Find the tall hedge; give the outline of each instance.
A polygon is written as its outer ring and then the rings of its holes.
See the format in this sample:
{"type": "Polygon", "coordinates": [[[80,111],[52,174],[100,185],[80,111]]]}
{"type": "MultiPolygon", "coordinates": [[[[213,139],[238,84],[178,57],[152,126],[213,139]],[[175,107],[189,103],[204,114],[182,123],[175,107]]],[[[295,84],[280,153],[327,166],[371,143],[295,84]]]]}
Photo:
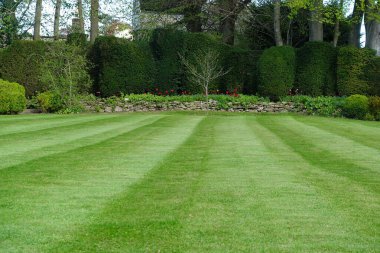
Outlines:
{"type": "Polygon", "coordinates": [[[229,70],[228,74],[215,81],[212,88],[224,91],[238,88],[240,91],[253,92],[256,76],[256,63],[259,53],[253,51],[240,49],[235,47],[232,47],[222,43],[221,39],[211,34],[203,33],[188,33],[181,31],[170,29],[164,29],[160,28],[155,30],[152,37],[151,45],[157,68],[157,73],[155,85],[162,90],[167,89],[185,90],[197,93],[201,92],[201,88],[196,86],[188,81],[186,77],[186,70],[181,63],[179,55],[180,54],[190,61],[192,61],[193,54],[200,50],[206,51],[213,50],[219,52],[221,65],[225,70],[229,70]]]}
{"type": "Polygon", "coordinates": [[[93,76],[95,89],[100,92],[101,96],[105,97],[114,95],[118,95],[121,93],[143,93],[148,89],[152,82],[154,77],[155,71],[154,63],[152,54],[148,45],[114,37],[98,37],[90,53],[90,58],[94,65],[92,76],[93,76]]]}
{"type": "Polygon", "coordinates": [[[224,60],[223,67],[229,71],[226,75],[221,78],[221,82],[220,87],[221,90],[232,90],[236,89],[240,92],[247,94],[254,94],[257,92],[258,84],[258,72],[257,63],[263,51],[255,51],[234,47],[230,47],[229,51],[228,51],[224,60]]]}
{"type": "Polygon", "coordinates": [[[157,74],[155,79],[154,88],[157,88],[161,90],[166,90],[173,89],[177,90],[184,82],[185,76],[180,60],[179,53],[183,53],[184,36],[184,32],[172,29],[164,29],[160,28],[154,30],[152,35],[151,46],[154,57],[156,62],[157,70],[157,74]]]}
{"type": "Polygon", "coordinates": [[[313,96],[328,95],[336,95],[336,65],[337,55],[336,48],[334,48],[332,44],[324,42],[308,42],[301,48],[297,50],[296,57],[296,88],[298,88],[302,94],[313,96]]]}
{"type": "Polygon", "coordinates": [[[349,96],[355,94],[369,94],[371,89],[370,85],[366,78],[367,73],[365,72],[366,68],[371,61],[375,55],[375,51],[370,49],[365,48],[361,49],[351,46],[347,46],[345,47],[341,47],[338,52],[337,69],[337,81],[338,91],[339,95],[349,96]]]}
{"type": "Polygon", "coordinates": [[[365,71],[366,75],[366,79],[370,87],[370,92],[368,92],[372,95],[380,96],[380,57],[374,57],[369,63],[367,66],[365,71]]]}
{"type": "Polygon", "coordinates": [[[26,90],[26,94],[29,96],[34,95],[38,91],[46,90],[47,86],[40,81],[40,77],[42,62],[44,58],[48,43],[41,41],[15,41],[11,46],[3,50],[1,54],[0,69],[0,75],[2,78],[11,82],[16,82],[24,86],[26,90]]]}
{"type": "Polygon", "coordinates": [[[294,48],[286,46],[280,47],[272,47],[264,51],[258,63],[259,83],[258,91],[260,95],[267,96],[274,100],[278,99],[282,96],[286,96],[291,88],[293,87],[295,76],[295,52],[294,48]]]}
{"type": "Polygon", "coordinates": [[[16,83],[12,82],[10,82],[0,79],[0,114],[12,114],[22,112],[26,107],[25,88],[22,86],[16,83]]]}

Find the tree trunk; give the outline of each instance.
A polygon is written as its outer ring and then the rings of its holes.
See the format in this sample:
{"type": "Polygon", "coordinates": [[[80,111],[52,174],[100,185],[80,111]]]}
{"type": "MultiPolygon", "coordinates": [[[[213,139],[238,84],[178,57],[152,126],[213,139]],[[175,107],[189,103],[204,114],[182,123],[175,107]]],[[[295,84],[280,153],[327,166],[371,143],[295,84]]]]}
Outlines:
{"type": "Polygon", "coordinates": [[[310,14],[311,14],[309,24],[309,41],[323,41],[323,24],[321,20],[321,10],[323,7],[323,0],[313,0],[313,7],[310,14]]]}
{"type": "Polygon", "coordinates": [[[221,29],[223,40],[223,42],[230,45],[234,45],[235,37],[235,28],[236,18],[234,15],[230,15],[226,17],[221,21],[221,29]]]}
{"type": "Polygon", "coordinates": [[[370,6],[370,4],[368,0],[366,2],[365,27],[366,29],[366,47],[375,50],[377,55],[380,56],[380,21],[376,19],[376,15],[380,15],[380,2],[377,3],[378,6],[372,5],[374,6],[370,6]]]}
{"type": "Polygon", "coordinates": [[[354,10],[353,11],[352,18],[352,22],[349,40],[349,44],[354,46],[358,48],[360,48],[361,44],[361,26],[363,18],[364,12],[361,6],[361,0],[355,0],[354,10]]]}
{"type": "Polygon", "coordinates": [[[33,39],[36,40],[40,40],[41,38],[41,26],[42,8],[42,0],[37,0],[36,3],[35,19],[34,22],[34,34],[33,39]]]}
{"type": "Polygon", "coordinates": [[[91,0],[91,27],[90,40],[91,44],[93,44],[98,36],[99,30],[99,0],[91,0]]]}
{"type": "Polygon", "coordinates": [[[334,47],[337,47],[338,42],[340,34],[340,21],[338,20],[337,19],[335,23],[334,32],[333,43],[334,47]]]}
{"type": "Polygon", "coordinates": [[[274,34],[276,46],[283,46],[283,41],[281,33],[281,0],[274,0],[274,34]]]}
{"type": "Polygon", "coordinates": [[[54,40],[59,40],[60,34],[60,16],[61,12],[62,0],[56,0],[55,12],[54,25],[54,40]]]}
{"type": "Polygon", "coordinates": [[[83,5],[82,0],[78,0],[77,3],[78,13],[79,25],[80,29],[80,33],[84,34],[85,32],[84,24],[83,9],[83,5]]]}

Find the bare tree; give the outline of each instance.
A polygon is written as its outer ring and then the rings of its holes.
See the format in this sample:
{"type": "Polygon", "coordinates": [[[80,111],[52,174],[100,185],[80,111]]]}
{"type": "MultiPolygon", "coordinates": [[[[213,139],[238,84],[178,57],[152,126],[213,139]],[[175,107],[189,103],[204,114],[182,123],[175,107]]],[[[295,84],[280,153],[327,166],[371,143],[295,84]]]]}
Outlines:
{"type": "Polygon", "coordinates": [[[190,81],[203,89],[206,99],[207,112],[209,109],[209,88],[212,82],[228,73],[229,71],[225,71],[221,66],[220,61],[220,57],[219,53],[213,50],[209,50],[205,51],[200,49],[193,54],[193,60],[186,59],[183,55],[179,55],[182,63],[185,67],[187,71],[188,77],[190,81]]]}

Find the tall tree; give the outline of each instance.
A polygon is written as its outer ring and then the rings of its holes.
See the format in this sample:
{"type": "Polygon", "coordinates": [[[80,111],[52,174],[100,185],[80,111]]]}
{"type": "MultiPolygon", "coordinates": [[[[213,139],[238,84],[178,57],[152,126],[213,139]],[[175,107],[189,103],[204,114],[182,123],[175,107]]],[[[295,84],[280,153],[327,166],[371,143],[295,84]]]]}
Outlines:
{"type": "Polygon", "coordinates": [[[322,18],[323,0],[311,0],[312,2],[310,7],[310,11],[309,32],[309,41],[323,41],[323,25],[322,18]]]}
{"type": "Polygon", "coordinates": [[[85,32],[84,24],[83,9],[83,4],[82,0],[77,0],[77,4],[78,16],[79,22],[80,32],[84,34],[85,32]]]}
{"type": "Polygon", "coordinates": [[[251,0],[219,0],[219,7],[221,19],[220,24],[220,30],[222,34],[223,37],[223,41],[227,44],[233,45],[235,40],[235,35],[236,21],[240,12],[244,9],[245,6],[251,2],[251,0]]]}
{"type": "Polygon", "coordinates": [[[36,3],[35,17],[34,22],[34,34],[33,39],[36,40],[40,40],[41,38],[41,26],[42,8],[42,0],[37,0],[36,3]]]}
{"type": "Polygon", "coordinates": [[[187,3],[185,3],[184,14],[184,20],[186,24],[187,31],[192,32],[201,32],[202,30],[202,8],[204,4],[205,4],[207,0],[195,0],[189,1],[187,0],[187,3]]]}
{"type": "Polygon", "coordinates": [[[361,27],[364,14],[363,0],[355,0],[354,2],[354,6],[353,13],[351,17],[351,23],[352,21],[350,36],[349,40],[349,44],[354,46],[360,48],[361,44],[361,27]]]}
{"type": "Polygon", "coordinates": [[[283,46],[283,41],[281,31],[281,0],[275,0],[273,1],[274,7],[274,18],[273,16],[274,24],[274,34],[276,46],[283,46]]]}
{"type": "Polygon", "coordinates": [[[376,54],[380,56],[380,1],[370,0],[366,0],[365,5],[366,6],[365,11],[365,17],[366,39],[366,47],[369,48],[376,50],[376,54]]]}
{"type": "Polygon", "coordinates": [[[59,40],[60,34],[60,20],[61,12],[62,0],[56,0],[55,9],[54,26],[54,40],[59,40]]]}
{"type": "Polygon", "coordinates": [[[91,0],[91,13],[90,18],[91,22],[90,41],[93,44],[98,36],[99,32],[99,0],[91,0]]]}

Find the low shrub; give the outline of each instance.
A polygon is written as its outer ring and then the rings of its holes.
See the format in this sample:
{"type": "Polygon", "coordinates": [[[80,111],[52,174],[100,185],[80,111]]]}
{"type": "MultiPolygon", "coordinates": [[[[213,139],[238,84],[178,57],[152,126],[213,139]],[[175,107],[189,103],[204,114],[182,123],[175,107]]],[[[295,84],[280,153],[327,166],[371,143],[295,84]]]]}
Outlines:
{"type": "Polygon", "coordinates": [[[336,95],[336,61],[337,55],[336,50],[331,43],[323,42],[308,42],[301,48],[297,50],[296,71],[296,83],[295,87],[299,89],[302,94],[313,96],[332,96],[336,95]]]}
{"type": "Polygon", "coordinates": [[[369,97],[369,108],[370,112],[374,117],[375,120],[380,121],[380,97],[376,96],[374,97],[369,97]]]}
{"type": "Polygon", "coordinates": [[[58,112],[58,111],[63,109],[64,107],[63,101],[62,100],[59,94],[50,91],[39,94],[37,97],[37,99],[42,110],[42,111],[47,113],[58,112]]]}
{"type": "Polygon", "coordinates": [[[15,114],[21,112],[26,108],[26,104],[25,89],[21,84],[15,83],[10,82],[0,79],[0,114],[15,114]]]}
{"type": "MultiPolygon", "coordinates": [[[[343,96],[348,96],[356,94],[369,94],[371,91],[371,87],[368,81],[366,76],[368,76],[366,70],[367,67],[375,56],[375,51],[370,49],[364,48],[358,48],[351,46],[347,46],[345,47],[341,47],[338,52],[337,67],[337,83],[338,93],[343,96]]],[[[372,70],[376,71],[376,68],[372,70]]]]}
{"type": "Polygon", "coordinates": [[[259,80],[259,84],[258,91],[260,95],[267,96],[273,100],[277,100],[281,97],[287,95],[292,88],[294,83],[295,71],[295,52],[293,48],[286,46],[281,47],[273,47],[265,50],[260,58],[258,65],[259,80]]]}
{"type": "Polygon", "coordinates": [[[345,102],[344,102],[342,110],[343,116],[350,118],[361,119],[365,119],[369,113],[369,98],[363,95],[351,95],[350,97],[346,98],[345,102]]]}
{"type": "Polygon", "coordinates": [[[296,106],[304,109],[307,114],[331,117],[336,117],[341,116],[341,113],[344,101],[344,98],[338,97],[321,96],[317,97],[303,96],[291,96],[287,97],[283,97],[281,100],[285,102],[293,102],[296,106]]]}

